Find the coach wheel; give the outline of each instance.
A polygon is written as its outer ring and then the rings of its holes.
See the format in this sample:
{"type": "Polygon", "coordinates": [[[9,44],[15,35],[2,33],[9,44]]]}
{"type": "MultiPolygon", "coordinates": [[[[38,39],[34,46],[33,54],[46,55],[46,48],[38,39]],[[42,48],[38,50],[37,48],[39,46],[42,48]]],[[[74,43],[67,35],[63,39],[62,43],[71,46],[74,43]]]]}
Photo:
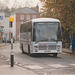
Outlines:
{"type": "Polygon", "coordinates": [[[30,50],[30,45],[28,43],[28,55],[31,55],[30,50]]]}
{"type": "Polygon", "coordinates": [[[57,57],[57,55],[59,54],[55,53],[54,52],[53,57],[57,57]]]}
{"type": "Polygon", "coordinates": [[[22,43],[22,52],[24,55],[23,45],[22,43]]]}

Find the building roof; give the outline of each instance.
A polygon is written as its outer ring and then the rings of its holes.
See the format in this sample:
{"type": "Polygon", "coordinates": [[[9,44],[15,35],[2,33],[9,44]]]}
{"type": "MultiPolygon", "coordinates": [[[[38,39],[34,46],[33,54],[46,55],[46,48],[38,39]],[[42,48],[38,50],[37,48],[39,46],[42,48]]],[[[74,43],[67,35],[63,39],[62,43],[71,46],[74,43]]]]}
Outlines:
{"type": "Polygon", "coordinates": [[[15,12],[17,14],[40,14],[40,12],[38,12],[30,8],[26,7],[24,8],[23,8],[15,12]]]}
{"type": "Polygon", "coordinates": [[[11,15],[8,15],[8,14],[4,12],[5,11],[1,9],[0,11],[1,13],[5,13],[5,17],[9,17],[11,15]]]}
{"type": "Polygon", "coordinates": [[[5,14],[5,17],[8,17],[11,16],[6,13],[5,14]]]}

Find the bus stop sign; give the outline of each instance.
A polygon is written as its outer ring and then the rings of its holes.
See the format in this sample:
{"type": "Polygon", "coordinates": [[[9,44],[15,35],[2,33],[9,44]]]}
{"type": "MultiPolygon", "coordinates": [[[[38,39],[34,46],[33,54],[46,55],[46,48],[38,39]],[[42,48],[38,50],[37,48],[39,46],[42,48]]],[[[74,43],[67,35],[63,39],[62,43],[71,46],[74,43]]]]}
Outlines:
{"type": "Polygon", "coordinates": [[[14,21],[14,17],[10,16],[9,19],[10,22],[13,22],[14,21]]]}

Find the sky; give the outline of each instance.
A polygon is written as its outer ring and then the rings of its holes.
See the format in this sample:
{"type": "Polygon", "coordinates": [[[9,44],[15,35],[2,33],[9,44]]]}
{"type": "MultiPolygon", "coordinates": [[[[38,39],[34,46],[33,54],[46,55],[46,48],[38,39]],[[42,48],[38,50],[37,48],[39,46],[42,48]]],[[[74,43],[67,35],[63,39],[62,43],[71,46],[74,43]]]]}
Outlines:
{"type": "MultiPolygon", "coordinates": [[[[38,4],[41,8],[40,0],[16,0],[18,2],[16,3],[22,6],[22,7],[26,5],[26,6],[33,7],[37,5],[38,4]]],[[[0,2],[4,2],[3,3],[7,1],[8,1],[8,6],[10,9],[13,5],[15,1],[15,0],[0,0],[0,2]]]]}

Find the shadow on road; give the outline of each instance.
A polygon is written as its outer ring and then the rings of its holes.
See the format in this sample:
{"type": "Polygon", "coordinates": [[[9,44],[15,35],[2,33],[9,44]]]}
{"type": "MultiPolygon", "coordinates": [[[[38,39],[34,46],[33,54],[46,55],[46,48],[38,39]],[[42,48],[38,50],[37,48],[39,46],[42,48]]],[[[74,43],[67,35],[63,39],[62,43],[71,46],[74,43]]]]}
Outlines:
{"type": "Polygon", "coordinates": [[[51,58],[49,57],[54,58],[62,58],[60,57],[56,56],[58,57],[53,57],[53,54],[45,54],[41,53],[33,54],[29,55],[29,54],[25,52],[24,54],[25,54],[31,57],[38,58],[42,58],[46,57],[49,58],[47,57],[51,58]]]}
{"type": "Polygon", "coordinates": [[[37,58],[44,57],[54,57],[50,54],[32,54],[31,57],[39,57],[37,58]]]}

